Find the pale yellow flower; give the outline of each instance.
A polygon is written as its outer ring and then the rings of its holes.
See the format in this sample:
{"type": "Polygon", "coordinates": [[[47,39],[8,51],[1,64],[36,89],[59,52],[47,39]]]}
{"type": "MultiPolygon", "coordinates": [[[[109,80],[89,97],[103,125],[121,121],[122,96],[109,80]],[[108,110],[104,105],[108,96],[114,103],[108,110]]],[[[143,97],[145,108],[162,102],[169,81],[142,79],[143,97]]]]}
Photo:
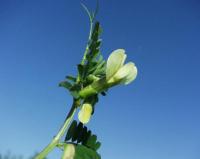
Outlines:
{"type": "Polygon", "coordinates": [[[137,68],[133,62],[129,62],[124,65],[126,58],[125,50],[121,49],[117,49],[111,53],[107,61],[106,70],[106,77],[93,82],[92,84],[86,87],[82,90],[79,92],[80,96],[84,98],[89,96],[95,94],[102,92],[108,89],[109,88],[119,84],[124,84],[126,85],[130,83],[136,78],[137,74],[137,68]]]}
{"type": "Polygon", "coordinates": [[[137,74],[137,68],[133,62],[128,62],[128,63],[124,65],[124,64],[126,57],[125,50],[121,49],[116,49],[118,50],[113,51],[109,57],[107,61],[106,74],[106,79],[109,85],[110,84],[128,84],[130,83],[136,78],[137,74]]]}
{"type": "Polygon", "coordinates": [[[92,105],[88,103],[84,103],[81,108],[81,109],[78,114],[78,118],[80,121],[81,122],[84,124],[87,124],[89,121],[91,117],[92,111],[92,105]]]}

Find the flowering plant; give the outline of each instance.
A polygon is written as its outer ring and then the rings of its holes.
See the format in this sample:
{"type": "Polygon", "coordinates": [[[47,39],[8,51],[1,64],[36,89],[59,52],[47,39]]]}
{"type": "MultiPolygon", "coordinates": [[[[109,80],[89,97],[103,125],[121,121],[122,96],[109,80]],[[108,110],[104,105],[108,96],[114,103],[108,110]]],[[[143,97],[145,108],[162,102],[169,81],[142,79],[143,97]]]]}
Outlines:
{"type": "Polygon", "coordinates": [[[73,103],[71,108],[65,120],[63,125],[57,134],[49,144],[39,153],[35,157],[35,159],[44,159],[55,147],[59,147],[63,151],[61,159],[101,159],[100,154],[96,151],[100,148],[101,144],[97,139],[97,136],[92,133],[92,131],[87,128],[86,125],[90,120],[93,114],[100,95],[106,96],[107,91],[112,87],[121,84],[128,84],[136,78],[137,74],[137,69],[134,63],[130,62],[124,65],[126,57],[125,50],[123,49],[118,49],[112,52],[108,58],[107,63],[103,58],[100,51],[101,40],[99,37],[102,31],[101,27],[99,22],[94,20],[98,9],[96,9],[95,13],[91,12],[83,5],[84,8],[88,14],[90,19],[90,30],[88,42],[83,57],[82,61],[78,64],[77,69],[78,72],[76,77],[72,76],[66,76],[65,80],[59,83],[59,86],[67,89],[70,93],[73,99],[73,103]],[[73,117],[78,109],[78,117],[79,121],[73,120],[73,117]],[[65,134],[66,134],[64,141],[60,141],[65,134]]]}

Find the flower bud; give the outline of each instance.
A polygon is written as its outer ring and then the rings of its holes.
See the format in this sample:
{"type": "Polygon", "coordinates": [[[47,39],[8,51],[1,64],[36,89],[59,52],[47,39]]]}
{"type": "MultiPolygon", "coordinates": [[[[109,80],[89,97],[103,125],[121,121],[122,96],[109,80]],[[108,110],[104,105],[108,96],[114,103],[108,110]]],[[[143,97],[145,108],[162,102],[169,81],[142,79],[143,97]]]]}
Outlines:
{"type": "Polygon", "coordinates": [[[82,105],[81,109],[78,114],[78,118],[80,121],[81,122],[84,124],[87,124],[89,121],[91,117],[92,111],[92,105],[88,103],[86,103],[82,105]]]}

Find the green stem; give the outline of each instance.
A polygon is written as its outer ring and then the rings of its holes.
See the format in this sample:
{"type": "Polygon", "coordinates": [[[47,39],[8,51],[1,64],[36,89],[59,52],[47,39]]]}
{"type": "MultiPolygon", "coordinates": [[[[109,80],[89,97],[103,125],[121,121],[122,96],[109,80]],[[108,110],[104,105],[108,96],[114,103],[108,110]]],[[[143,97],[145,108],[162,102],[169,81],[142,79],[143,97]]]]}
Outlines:
{"type": "Polygon", "coordinates": [[[67,116],[63,125],[60,129],[56,136],[53,139],[35,158],[36,159],[44,159],[57,145],[57,143],[58,145],[61,138],[64,134],[68,127],[70,123],[73,118],[76,111],[77,106],[77,104],[78,106],[77,101],[74,100],[74,101],[70,110],[70,111],[67,116]]]}

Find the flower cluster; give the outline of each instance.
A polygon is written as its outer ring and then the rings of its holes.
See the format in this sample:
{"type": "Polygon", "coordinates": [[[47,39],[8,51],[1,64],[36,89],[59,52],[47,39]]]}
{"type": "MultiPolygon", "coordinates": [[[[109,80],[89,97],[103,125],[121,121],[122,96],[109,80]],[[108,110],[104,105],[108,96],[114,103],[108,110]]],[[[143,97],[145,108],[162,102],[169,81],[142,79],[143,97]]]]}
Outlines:
{"type": "MultiPolygon", "coordinates": [[[[84,97],[91,96],[91,95],[99,93],[110,88],[111,87],[116,86],[114,85],[125,84],[126,85],[130,83],[136,78],[137,74],[137,68],[133,62],[128,62],[128,63],[124,65],[127,55],[125,54],[125,50],[121,49],[116,49],[118,50],[113,51],[108,58],[106,66],[106,77],[103,78],[93,82],[93,83],[85,88],[80,92],[80,96],[84,97]]],[[[88,103],[84,104],[83,104],[79,113],[78,117],[81,122],[85,124],[89,122],[91,116],[92,110],[92,105],[88,103]]]]}

